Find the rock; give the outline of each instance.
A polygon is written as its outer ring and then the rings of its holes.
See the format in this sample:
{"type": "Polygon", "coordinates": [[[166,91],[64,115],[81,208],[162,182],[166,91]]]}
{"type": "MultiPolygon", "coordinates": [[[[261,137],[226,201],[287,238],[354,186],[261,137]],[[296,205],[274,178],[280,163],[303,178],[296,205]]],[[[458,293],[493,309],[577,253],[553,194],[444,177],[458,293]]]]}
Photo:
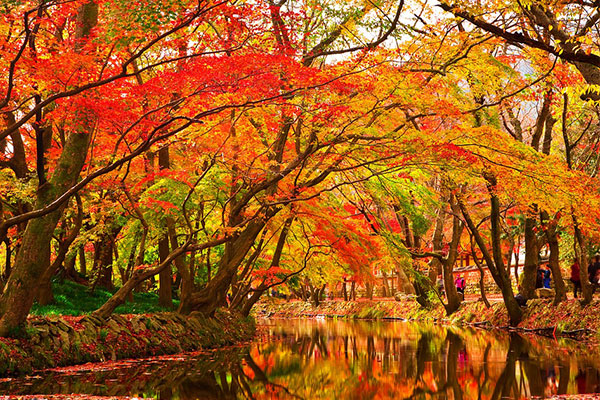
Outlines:
{"type": "Polygon", "coordinates": [[[127,319],[122,316],[118,315],[119,314],[115,314],[111,316],[111,320],[115,321],[118,324],[122,326],[125,326],[127,323],[127,319]]]}
{"type": "Polygon", "coordinates": [[[58,365],[68,365],[89,361],[96,362],[108,359],[114,360],[126,357],[139,357],[154,354],[167,354],[186,351],[198,350],[206,347],[248,339],[252,329],[248,326],[239,326],[249,322],[237,320],[226,315],[220,315],[218,321],[206,318],[198,313],[193,318],[176,314],[160,314],[156,316],[137,316],[125,317],[117,315],[102,321],[96,317],[86,316],[71,325],[70,319],[32,317],[28,332],[32,332],[28,339],[17,340],[7,339],[0,342],[0,376],[7,373],[21,373],[30,371],[32,368],[41,369],[58,365]],[[240,332],[248,331],[246,335],[240,336],[240,332]]]}
{"type": "Polygon", "coordinates": [[[116,337],[119,333],[123,331],[123,332],[127,333],[126,329],[122,326],[117,323],[118,322],[113,319],[107,321],[106,326],[116,337]]]}
{"type": "Polygon", "coordinates": [[[555,296],[555,292],[553,289],[543,288],[539,288],[535,290],[535,296],[538,298],[552,298],[555,296]]]}
{"type": "Polygon", "coordinates": [[[60,331],[55,325],[56,324],[51,324],[53,325],[49,325],[49,327],[50,335],[54,337],[58,336],[60,331]]]}
{"type": "Polygon", "coordinates": [[[68,333],[72,328],[62,321],[61,322],[60,320],[56,322],[56,326],[61,330],[68,333]]]}
{"type": "Polygon", "coordinates": [[[88,322],[94,325],[98,326],[102,326],[104,323],[104,321],[98,317],[91,315],[86,315],[81,319],[80,323],[85,325],[85,322],[88,322]]]}
{"type": "Polygon", "coordinates": [[[143,330],[146,329],[144,325],[140,323],[138,319],[136,318],[132,318],[130,321],[131,327],[133,332],[137,334],[138,333],[143,330]]]}
{"type": "Polygon", "coordinates": [[[42,337],[47,337],[50,335],[50,331],[48,326],[46,325],[38,325],[36,328],[38,332],[38,335],[42,337]]]}
{"type": "Polygon", "coordinates": [[[61,342],[61,348],[65,353],[69,353],[71,347],[69,334],[64,331],[61,330],[59,334],[61,342]]]}

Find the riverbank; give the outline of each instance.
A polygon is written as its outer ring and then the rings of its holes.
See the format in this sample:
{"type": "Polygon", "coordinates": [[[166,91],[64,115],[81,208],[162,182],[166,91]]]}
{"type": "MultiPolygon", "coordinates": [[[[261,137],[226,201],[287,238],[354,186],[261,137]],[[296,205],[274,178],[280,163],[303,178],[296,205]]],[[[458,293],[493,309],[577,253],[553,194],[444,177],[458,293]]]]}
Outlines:
{"type": "MultiPolygon", "coordinates": [[[[508,328],[508,316],[503,302],[494,302],[488,309],[482,301],[464,302],[458,311],[447,317],[444,309],[440,304],[428,309],[423,308],[413,299],[407,298],[400,301],[389,299],[351,301],[333,300],[322,301],[318,308],[307,302],[270,300],[258,303],[254,309],[254,314],[257,318],[270,317],[284,318],[313,317],[375,319],[398,319],[472,325],[485,327],[508,328]]],[[[556,335],[571,336],[596,342],[600,341],[598,334],[600,330],[600,301],[595,301],[583,309],[577,300],[566,300],[554,308],[551,300],[537,299],[529,301],[524,311],[523,320],[517,329],[527,332],[533,332],[548,335],[556,335]]]]}
{"type": "Polygon", "coordinates": [[[30,318],[20,338],[0,338],[0,376],[5,376],[29,373],[33,370],[95,362],[147,357],[157,355],[171,354],[227,346],[251,339],[255,331],[255,324],[249,319],[245,319],[220,310],[213,318],[205,318],[200,312],[185,316],[174,313],[161,313],[146,315],[113,315],[104,321],[90,315],[80,317],[56,316],[30,318]]]}

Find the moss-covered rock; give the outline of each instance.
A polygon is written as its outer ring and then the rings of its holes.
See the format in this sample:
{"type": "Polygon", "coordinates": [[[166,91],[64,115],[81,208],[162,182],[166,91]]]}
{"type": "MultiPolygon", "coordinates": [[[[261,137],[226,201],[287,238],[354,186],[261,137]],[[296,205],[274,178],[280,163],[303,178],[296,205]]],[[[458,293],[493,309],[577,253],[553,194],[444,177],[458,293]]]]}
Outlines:
{"type": "Polygon", "coordinates": [[[164,313],[153,315],[116,315],[104,321],[92,316],[52,318],[35,317],[28,320],[25,337],[18,339],[0,338],[0,376],[28,373],[34,369],[38,369],[82,363],[166,354],[230,345],[245,340],[249,340],[253,336],[255,327],[252,321],[226,312],[218,312],[214,318],[208,319],[197,313],[187,316],[170,313],[164,313]]]}

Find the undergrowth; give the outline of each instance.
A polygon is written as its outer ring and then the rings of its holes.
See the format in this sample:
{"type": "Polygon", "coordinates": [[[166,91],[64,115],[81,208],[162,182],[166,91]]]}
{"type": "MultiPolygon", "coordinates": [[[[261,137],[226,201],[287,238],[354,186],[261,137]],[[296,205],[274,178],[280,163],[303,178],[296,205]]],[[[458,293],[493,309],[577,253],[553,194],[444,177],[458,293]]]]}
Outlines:
{"type": "MultiPolygon", "coordinates": [[[[92,292],[86,286],[75,283],[71,281],[64,281],[63,283],[53,282],[54,298],[54,302],[49,305],[42,306],[36,303],[31,310],[31,314],[38,315],[67,315],[76,316],[91,313],[100,307],[111,297],[113,293],[105,289],[97,288],[92,292]]],[[[141,314],[168,311],[173,311],[158,305],[158,295],[154,293],[133,293],[134,301],[131,303],[128,302],[117,307],[114,313],[123,314],[141,314]]],[[[174,306],[178,306],[178,301],[174,300],[174,306]]]]}

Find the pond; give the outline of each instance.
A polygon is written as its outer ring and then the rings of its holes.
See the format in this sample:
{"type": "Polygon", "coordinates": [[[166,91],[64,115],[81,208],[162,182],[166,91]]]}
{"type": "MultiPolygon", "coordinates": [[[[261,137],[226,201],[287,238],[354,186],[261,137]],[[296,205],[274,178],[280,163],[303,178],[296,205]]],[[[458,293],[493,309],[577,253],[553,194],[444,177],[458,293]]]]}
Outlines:
{"type": "Polygon", "coordinates": [[[600,353],[568,339],[556,340],[497,332],[405,322],[321,320],[260,320],[259,334],[253,343],[216,351],[132,361],[112,362],[41,372],[32,377],[0,380],[0,394],[81,394],[111,396],[131,396],[170,399],[396,399],[418,398],[485,399],[545,397],[555,394],[600,393],[600,353]]]}

